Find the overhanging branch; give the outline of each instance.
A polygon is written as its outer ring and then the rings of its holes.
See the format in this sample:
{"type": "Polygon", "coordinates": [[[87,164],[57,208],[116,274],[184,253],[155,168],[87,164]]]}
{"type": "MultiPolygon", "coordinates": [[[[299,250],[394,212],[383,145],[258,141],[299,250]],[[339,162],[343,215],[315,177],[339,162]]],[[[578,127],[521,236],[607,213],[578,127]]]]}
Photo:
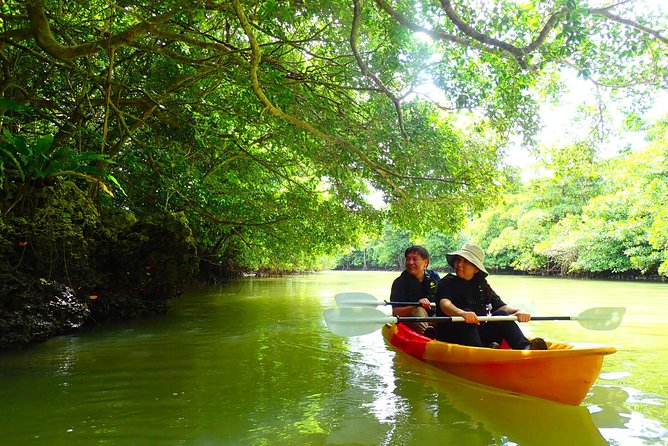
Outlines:
{"type": "Polygon", "coordinates": [[[662,35],[657,31],[638,23],[628,19],[625,19],[619,16],[613,14],[608,10],[611,8],[591,8],[586,10],[592,15],[603,17],[615,22],[629,26],[649,35],[655,38],[664,44],[668,44],[668,38],[662,35]]]}
{"type": "Polygon", "coordinates": [[[105,51],[109,48],[114,48],[128,44],[147,34],[153,28],[154,24],[166,21],[174,15],[176,11],[170,11],[154,18],[150,22],[144,21],[116,35],[110,37],[76,45],[68,46],[63,45],[54,38],[44,8],[43,0],[31,0],[26,3],[27,14],[30,21],[30,29],[38,45],[48,54],[57,59],[69,62],[77,58],[92,55],[100,51],[105,51]]]}
{"type": "Polygon", "coordinates": [[[261,55],[260,48],[256,40],[252,29],[238,0],[233,1],[234,8],[240,23],[249,40],[251,49],[250,62],[250,70],[251,84],[255,93],[270,114],[301,128],[318,138],[350,150],[358,156],[362,162],[377,173],[399,197],[405,197],[405,193],[394,181],[392,177],[397,175],[395,173],[375,162],[363,153],[363,151],[344,139],[323,132],[312,125],[306,122],[289,115],[273,105],[264,93],[259,81],[258,72],[261,55]]]}
{"type": "Polygon", "coordinates": [[[359,28],[359,24],[361,12],[361,8],[359,0],[353,0],[354,10],[350,39],[350,45],[358,65],[363,74],[371,80],[392,102],[397,112],[397,117],[399,126],[401,133],[405,140],[409,139],[404,126],[403,113],[399,99],[390,91],[376,75],[370,72],[357,47],[357,35],[359,28]]]}

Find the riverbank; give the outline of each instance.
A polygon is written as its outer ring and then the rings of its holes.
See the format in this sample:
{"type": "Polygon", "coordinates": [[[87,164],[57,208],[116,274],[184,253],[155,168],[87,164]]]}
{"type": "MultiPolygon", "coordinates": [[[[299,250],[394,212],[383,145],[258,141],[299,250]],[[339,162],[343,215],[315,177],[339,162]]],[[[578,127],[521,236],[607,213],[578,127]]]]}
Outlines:
{"type": "Polygon", "coordinates": [[[168,309],[167,300],[179,294],[197,267],[196,247],[185,218],[179,214],[168,214],[152,219],[140,220],[124,209],[98,210],[73,183],[64,182],[33,189],[31,201],[7,195],[3,207],[6,211],[0,223],[0,349],[18,348],[78,329],[86,325],[98,325],[108,321],[130,319],[164,313],[168,309]]]}
{"type": "MultiPolygon", "coordinates": [[[[571,279],[594,280],[633,281],[637,281],[663,283],[668,283],[668,278],[655,273],[651,274],[644,274],[640,271],[630,271],[622,273],[601,272],[599,273],[586,272],[580,273],[563,273],[545,270],[529,271],[519,271],[511,269],[501,269],[487,268],[490,274],[497,275],[508,275],[519,276],[542,277],[571,279]]],[[[394,269],[372,268],[362,269],[364,268],[347,267],[345,268],[335,268],[334,271],[381,272],[390,272],[394,271],[399,275],[401,270],[394,269]]],[[[442,276],[448,273],[453,273],[452,269],[445,270],[439,269],[435,270],[442,276]]]]}
{"type": "MultiPolygon", "coordinates": [[[[207,257],[202,254],[203,249],[192,234],[191,225],[184,214],[178,213],[138,217],[133,213],[118,207],[99,209],[72,183],[65,182],[33,189],[31,201],[6,194],[2,208],[6,209],[0,224],[0,349],[16,349],[91,325],[96,326],[111,321],[139,318],[165,313],[168,309],[168,302],[188,286],[214,284],[231,280],[237,277],[274,277],[300,274],[304,272],[274,268],[249,269],[241,267],[231,260],[222,263],[217,252],[207,257]]],[[[528,273],[504,270],[493,274],[519,274],[555,277],[665,282],[666,278],[657,276],[648,277],[636,273],[608,274],[556,275],[549,271],[528,273]]]]}

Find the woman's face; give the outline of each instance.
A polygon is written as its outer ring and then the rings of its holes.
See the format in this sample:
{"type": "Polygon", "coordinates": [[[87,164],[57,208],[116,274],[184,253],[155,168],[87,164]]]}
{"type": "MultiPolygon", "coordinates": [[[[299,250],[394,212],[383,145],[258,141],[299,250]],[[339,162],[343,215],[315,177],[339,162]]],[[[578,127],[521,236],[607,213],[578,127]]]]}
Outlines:
{"type": "Polygon", "coordinates": [[[468,281],[472,279],[473,277],[479,270],[476,266],[464,258],[460,256],[458,256],[454,263],[456,275],[461,278],[468,281]]]}

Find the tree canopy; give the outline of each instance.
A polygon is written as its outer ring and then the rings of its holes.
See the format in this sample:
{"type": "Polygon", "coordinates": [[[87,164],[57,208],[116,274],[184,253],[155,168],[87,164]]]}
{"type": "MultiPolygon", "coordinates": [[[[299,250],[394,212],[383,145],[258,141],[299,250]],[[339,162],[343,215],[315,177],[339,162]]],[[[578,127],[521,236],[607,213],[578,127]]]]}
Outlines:
{"type": "Polygon", "coordinates": [[[467,223],[461,231],[450,233],[430,232],[426,236],[388,228],[381,238],[373,240],[361,251],[354,251],[338,258],[338,268],[373,269],[397,268],[397,263],[386,259],[402,259],[405,247],[414,243],[424,244],[431,254],[430,267],[447,270],[446,253],[454,251],[467,242],[478,244],[486,253],[485,264],[488,269],[536,274],[618,277],[668,277],[668,225],[666,200],[668,196],[668,120],[663,119],[650,129],[649,138],[644,147],[612,158],[595,160],[591,156],[591,149],[578,144],[554,148],[544,162],[545,175],[520,184],[501,200],[467,223]],[[580,161],[563,163],[565,159],[580,161]]]}
{"type": "MultiPolygon", "coordinates": [[[[418,231],[456,229],[470,213],[480,211],[501,192],[503,181],[499,168],[506,140],[519,133],[529,145],[539,125],[538,103],[546,97],[559,97],[559,72],[566,66],[593,83],[604,104],[618,96],[637,98],[629,103],[629,112],[637,112],[656,89],[666,87],[665,17],[635,7],[636,2],[624,1],[602,6],[579,0],[472,2],[413,0],[337,1],[277,0],[187,1],[9,0],[0,5],[3,147],[0,153],[0,177],[4,191],[32,181],[74,180],[97,207],[129,210],[140,218],[182,212],[194,233],[202,259],[234,258],[237,264],[258,267],[304,267],[316,253],[326,253],[356,242],[364,232],[381,232],[383,221],[418,231]],[[365,196],[371,188],[380,192],[387,207],[376,209],[365,196]],[[432,84],[439,95],[425,96],[422,86],[432,84]]],[[[540,224],[542,215],[526,215],[526,225],[540,224]]]]}

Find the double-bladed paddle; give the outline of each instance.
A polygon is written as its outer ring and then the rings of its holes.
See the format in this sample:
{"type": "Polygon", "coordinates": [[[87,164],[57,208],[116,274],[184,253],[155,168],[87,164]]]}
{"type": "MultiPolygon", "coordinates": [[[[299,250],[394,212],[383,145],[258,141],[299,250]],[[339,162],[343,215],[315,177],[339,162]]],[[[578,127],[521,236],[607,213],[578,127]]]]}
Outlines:
{"type": "MultiPolygon", "coordinates": [[[[355,307],[357,308],[332,308],[324,310],[324,319],[329,329],[335,334],[342,336],[356,336],[371,333],[381,328],[384,324],[404,322],[464,322],[464,317],[440,317],[436,316],[422,317],[402,317],[390,316],[379,310],[372,308],[355,307]]],[[[576,320],[585,328],[592,330],[613,330],[619,326],[625,313],[625,307],[597,307],[586,310],[575,316],[532,316],[531,321],[550,320],[576,320]]],[[[478,316],[480,322],[517,321],[517,316],[478,316]]]]}

